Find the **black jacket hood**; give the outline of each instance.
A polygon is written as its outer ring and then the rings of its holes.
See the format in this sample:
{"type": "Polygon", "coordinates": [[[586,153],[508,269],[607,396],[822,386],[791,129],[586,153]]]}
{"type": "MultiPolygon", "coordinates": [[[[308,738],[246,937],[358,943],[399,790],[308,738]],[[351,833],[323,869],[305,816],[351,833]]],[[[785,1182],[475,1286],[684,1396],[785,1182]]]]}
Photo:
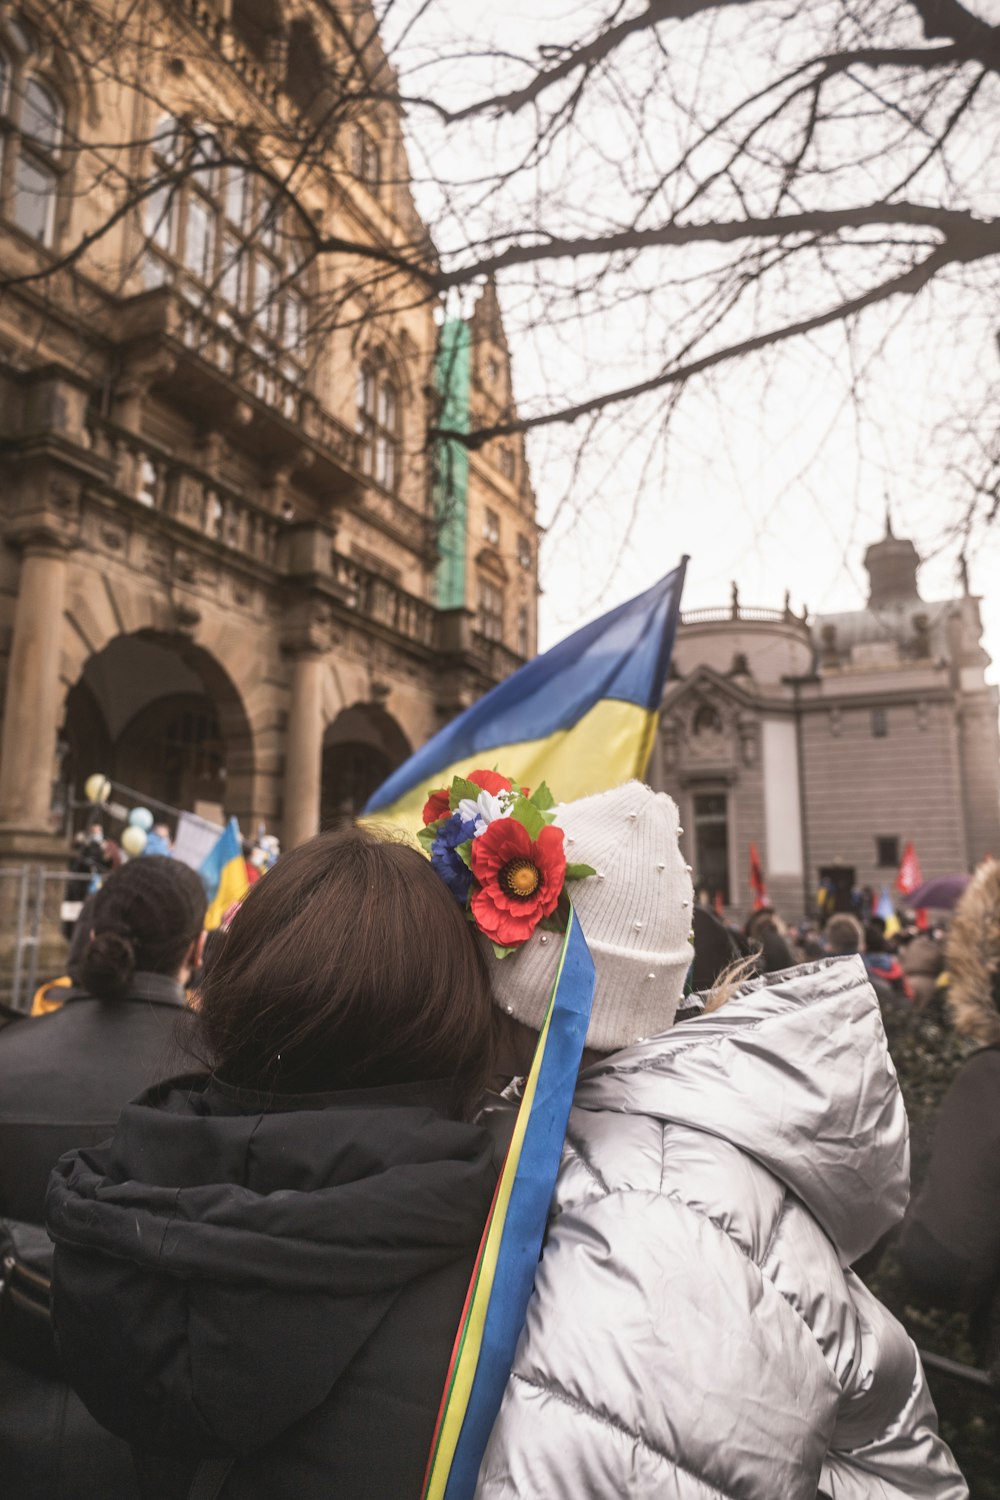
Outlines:
{"type": "Polygon", "coordinates": [[[46,1213],[56,1252],[54,1314],[68,1377],[100,1422],[142,1449],[196,1457],[259,1448],[325,1399],[402,1291],[417,1279],[475,1253],[496,1181],[488,1132],[444,1117],[443,1090],[433,1084],[263,1102],[198,1076],[160,1085],[124,1109],[112,1142],[62,1157],[51,1178],[46,1213]]]}

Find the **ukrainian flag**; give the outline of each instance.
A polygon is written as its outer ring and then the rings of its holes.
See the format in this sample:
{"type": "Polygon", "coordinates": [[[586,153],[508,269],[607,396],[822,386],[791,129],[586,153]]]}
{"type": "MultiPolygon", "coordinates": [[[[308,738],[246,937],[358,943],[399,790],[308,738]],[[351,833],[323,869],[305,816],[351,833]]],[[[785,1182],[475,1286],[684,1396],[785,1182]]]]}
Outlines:
{"type": "Polygon", "coordinates": [[[428,793],[478,765],[496,767],[519,784],[536,788],[544,779],[560,800],[569,801],[604,790],[644,774],[653,743],[661,699],[673,645],[687,560],[686,556],[678,567],[643,594],[590,623],[514,673],[438,733],[390,776],[367,802],[363,815],[370,820],[395,824],[411,833],[421,825],[421,815],[428,793]]]}
{"type": "Polygon", "coordinates": [[[209,903],[204,922],[205,930],[217,930],[230,906],[242,899],[249,888],[243,851],[242,838],[237,819],[233,816],[201,866],[199,872],[206,887],[209,903]]]}

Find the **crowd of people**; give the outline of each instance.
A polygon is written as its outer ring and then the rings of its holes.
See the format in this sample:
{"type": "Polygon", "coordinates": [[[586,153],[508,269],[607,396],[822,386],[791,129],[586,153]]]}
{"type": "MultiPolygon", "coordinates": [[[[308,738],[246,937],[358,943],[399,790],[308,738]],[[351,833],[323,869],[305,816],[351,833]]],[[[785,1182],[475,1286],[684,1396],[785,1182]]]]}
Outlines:
{"type": "Polygon", "coordinates": [[[767,907],[737,930],[695,901],[672,801],[636,783],[556,807],[552,827],[515,845],[487,878],[474,841],[507,816],[517,790],[493,781],[468,813],[429,799],[431,861],[402,839],[359,827],[323,834],[282,856],[205,948],[206,893],[197,874],[162,851],[102,870],[79,934],[71,983],[49,1011],[0,1030],[0,1473],[8,1500],[262,1500],[266,1497],[418,1500],[467,1291],[560,963],[558,881],[572,849],[572,902],[597,974],[583,1056],[528,1310],[475,1483],[478,1500],[726,1495],[743,1500],[959,1500],[970,1492],[943,1440],[915,1345],[858,1273],[894,1237],[915,1296],[966,1310],[982,1366],[1000,1379],[1000,863],[977,871],[946,935],[840,913],[790,929],[767,907]],[[927,1180],[910,1204],[906,1116],[882,1021],[894,1012],[945,1014],[977,1044],[946,1099],[927,1180]],[[530,910],[525,938],[497,945],[495,925],[530,910]]]}

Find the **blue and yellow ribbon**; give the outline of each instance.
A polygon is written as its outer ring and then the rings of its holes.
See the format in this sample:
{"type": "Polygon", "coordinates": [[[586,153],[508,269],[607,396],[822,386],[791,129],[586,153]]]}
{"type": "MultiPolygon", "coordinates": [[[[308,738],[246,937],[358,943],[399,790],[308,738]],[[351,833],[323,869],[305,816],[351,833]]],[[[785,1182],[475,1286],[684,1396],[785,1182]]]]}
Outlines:
{"type": "Polygon", "coordinates": [[[483,1236],[453,1352],[425,1478],[423,1500],[472,1500],[480,1465],[502,1399],[531,1294],[586,1037],[594,991],[594,964],[572,906],[553,988],[507,1154],[483,1236]]]}

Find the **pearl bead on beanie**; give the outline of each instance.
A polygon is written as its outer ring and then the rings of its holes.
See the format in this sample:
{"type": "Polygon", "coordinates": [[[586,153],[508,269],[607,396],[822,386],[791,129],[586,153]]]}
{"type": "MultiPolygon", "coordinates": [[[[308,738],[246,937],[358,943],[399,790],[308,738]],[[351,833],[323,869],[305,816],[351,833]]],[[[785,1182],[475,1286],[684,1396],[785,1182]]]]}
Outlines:
{"type": "MultiPolygon", "coordinates": [[[[675,803],[666,795],[635,782],[557,807],[555,823],[564,830],[567,862],[590,864],[598,874],[570,883],[568,889],[595,964],[596,984],[586,1046],[610,1052],[668,1029],[673,1022],[691,959],[692,882],[678,846],[679,818],[675,803]]],[[[562,940],[559,934],[537,930],[516,954],[491,964],[494,997],[498,1006],[535,1031],[541,1028],[556,973],[562,940]]]]}

